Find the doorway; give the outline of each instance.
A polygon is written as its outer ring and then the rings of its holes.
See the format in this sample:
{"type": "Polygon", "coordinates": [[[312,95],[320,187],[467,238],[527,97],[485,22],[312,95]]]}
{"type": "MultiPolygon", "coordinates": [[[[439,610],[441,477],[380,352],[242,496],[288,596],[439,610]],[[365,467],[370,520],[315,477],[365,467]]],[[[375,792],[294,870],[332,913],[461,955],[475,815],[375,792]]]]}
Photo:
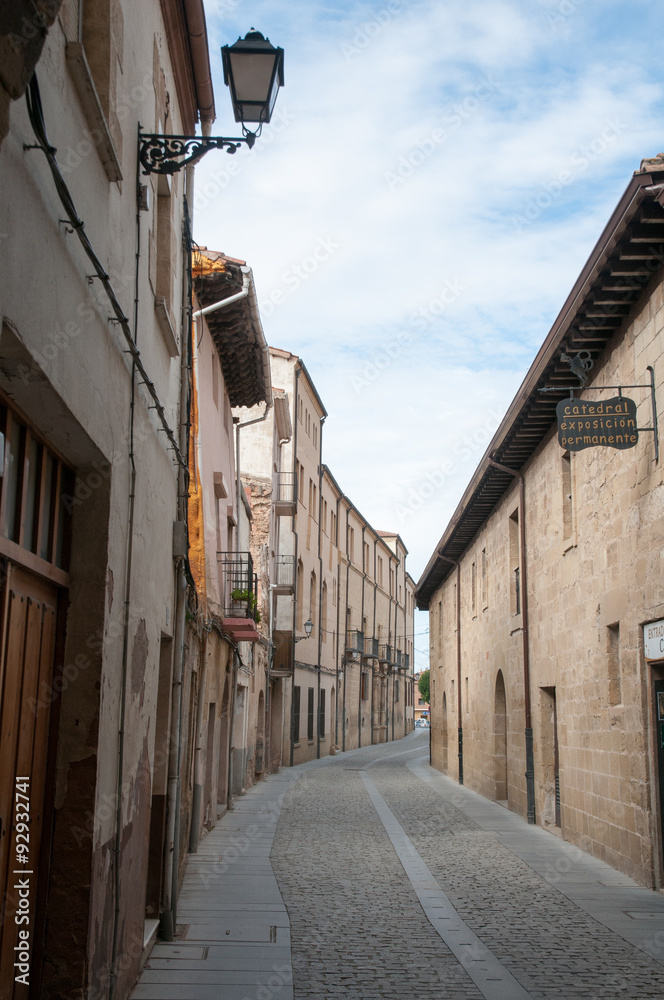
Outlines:
{"type": "Polygon", "coordinates": [[[505,684],[502,670],[498,670],[496,681],[494,699],[494,769],[495,795],[496,801],[507,803],[508,799],[507,752],[507,717],[505,684]]]}
{"type": "MultiPolygon", "coordinates": [[[[16,986],[14,962],[22,959],[22,953],[17,951],[19,927],[14,917],[26,911],[33,931],[29,940],[39,943],[41,928],[34,925],[35,903],[39,922],[40,899],[45,891],[46,872],[43,867],[44,856],[48,855],[49,830],[45,821],[49,739],[53,722],[51,709],[58,626],[58,587],[8,561],[0,563],[3,578],[0,624],[2,640],[0,651],[0,776],[0,888],[3,905],[0,927],[0,982],[15,984],[6,997],[24,993],[20,983],[16,986]],[[24,859],[19,877],[12,870],[24,859]]],[[[32,973],[30,947],[26,945],[27,969],[32,973]]]]}
{"type": "Polygon", "coordinates": [[[555,687],[542,687],[541,692],[541,731],[543,788],[545,799],[542,814],[544,822],[559,828],[561,827],[561,800],[560,759],[557,726],[558,713],[555,687]]]}
{"type": "Polygon", "coordinates": [[[164,867],[164,849],[166,834],[166,808],[168,784],[168,769],[170,749],[171,681],[172,649],[172,638],[162,633],[160,645],[159,670],[151,803],[146,899],[146,920],[158,920],[160,916],[160,909],[162,878],[164,867]]]}
{"type": "MultiPolygon", "coordinates": [[[[658,774],[660,823],[660,834],[662,845],[662,864],[664,864],[664,679],[660,677],[654,679],[654,711],[655,717],[654,722],[656,739],[658,774]]],[[[664,662],[650,665],[664,669],[664,662]]],[[[656,672],[661,674],[661,669],[656,672]]]]}

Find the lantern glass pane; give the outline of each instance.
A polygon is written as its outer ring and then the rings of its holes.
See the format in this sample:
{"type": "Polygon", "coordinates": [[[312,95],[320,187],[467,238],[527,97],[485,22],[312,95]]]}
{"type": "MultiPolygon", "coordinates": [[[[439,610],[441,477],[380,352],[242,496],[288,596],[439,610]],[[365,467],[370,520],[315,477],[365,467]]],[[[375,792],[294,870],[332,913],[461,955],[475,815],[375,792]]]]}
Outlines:
{"type": "Polygon", "coordinates": [[[266,104],[269,99],[275,58],[273,53],[255,54],[230,53],[231,64],[236,98],[239,105],[248,102],[266,104]]]}

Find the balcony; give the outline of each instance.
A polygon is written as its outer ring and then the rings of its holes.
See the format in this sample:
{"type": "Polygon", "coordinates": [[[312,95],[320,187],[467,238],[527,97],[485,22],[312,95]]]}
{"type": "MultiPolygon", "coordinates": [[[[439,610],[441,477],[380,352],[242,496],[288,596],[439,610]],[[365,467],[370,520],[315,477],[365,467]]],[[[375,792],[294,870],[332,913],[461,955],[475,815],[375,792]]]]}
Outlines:
{"type": "Polygon", "coordinates": [[[348,630],[346,640],[346,652],[352,654],[362,654],[364,651],[364,636],[362,632],[358,630],[348,630]]]}
{"type": "Polygon", "coordinates": [[[218,552],[217,557],[219,566],[221,591],[223,596],[223,607],[222,628],[237,642],[247,641],[254,642],[260,638],[256,626],[260,619],[260,614],[257,608],[257,578],[254,572],[251,554],[247,552],[218,552]]]}
{"type": "Polygon", "coordinates": [[[391,665],[396,662],[396,650],[391,645],[381,645],[379,653],[379,662],[391,665]]]}
{"type": "Polygon", "coordinates": [[[295,591],[295,557],[292,555],[279,555],[275,557],[274,576],[274,592],[279,595],[292,595],[295,591]]]}
{"type": "Polygon", "coordinates": [[[273,635],[274,649],[270,676],[274,678],[283,678],[292,676],[293,655],[293,635],[292,631],[288,631],[274,630],[273,635]]]}
{"type": "Polygon", "coordinates": [[[295,476],[294,472],[288,473],[282,472],[277,474],[274,489],[274,505],[275,513],[279,516],[293,516],[296,512],[296,502],[297,498],[295,476]]]}
{"type": "Polygon", "coordinates": [[[404,653],[402,656],[402,668],[403,666],[408,674],[410,666],[409,660],[410,658],[408,653],[404,653]]]}
{"type": "Polygon", "coordinates": [[[364,640],[363,658],[371,658],[378,659],[379,655],[379,644],[378,639],[365,637],[364,640]]]}

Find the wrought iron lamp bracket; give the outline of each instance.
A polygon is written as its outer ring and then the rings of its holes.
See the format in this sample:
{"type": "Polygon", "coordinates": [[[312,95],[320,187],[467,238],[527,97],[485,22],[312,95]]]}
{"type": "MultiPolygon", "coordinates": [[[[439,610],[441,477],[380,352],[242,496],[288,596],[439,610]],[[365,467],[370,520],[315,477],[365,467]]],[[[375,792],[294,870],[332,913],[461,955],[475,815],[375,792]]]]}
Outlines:
{"type": "Polygon", "coordinates": [[[188,164],[198,160],[212,149],[226,149],[227,153],[234,154],[244,143],[251,149],[255,143],[256,135],[250,132],[239,138],[150,134],[140,132],[139,137],[139,158],[144,174],[156,173],[172,175],[188,164]]]}

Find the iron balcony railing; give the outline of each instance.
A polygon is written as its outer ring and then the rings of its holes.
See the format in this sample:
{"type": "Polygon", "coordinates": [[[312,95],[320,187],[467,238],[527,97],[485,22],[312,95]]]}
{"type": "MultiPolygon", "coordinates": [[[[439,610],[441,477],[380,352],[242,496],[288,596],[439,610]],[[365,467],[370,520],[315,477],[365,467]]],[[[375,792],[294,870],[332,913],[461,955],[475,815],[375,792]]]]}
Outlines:
{"type": "Polygon", "coordinates": [[[257,577],[253,569],[253,561],[250,552],[218,552],[217,556],[220,569],[220,583],[223,596],[224,617],[232,617],[237,618],[244,617],[257,619],[257,577]]]}
{"type": "Polygon", "coordinates": [[[379,660],[384,663],[391,664],[395,663],[395,648],[388,644],[380,646],[379,660]]]}
{"type": "Polygon", "coordinates": [[[363,655],[367,658],[378,658],[379,654],[379,644],[378,639],[365,637],[364,640],[364,646],[363,655]]]}
{"type": "Polygon", "coordinates": [[[274,582],[277,588],[294,588],[295,584],[295,559],[294,555],[277,555],[275,559],[275,576],[274,582]]]}
{"type": "Polygon", "coordinates": [[[400,650],[394,650],[394,661],[395,665],[400,668],[402,665],[402,654],[400,650]]]}
{"type": "Polygon", "coordinates": [[[276,491],[275,500],[277,504],[294,504],[296,500],[296,480],[294,472],[281,472],[277,474],[275,487],[276,491]]]}
{"type": "Polygon", "coordinates": [[[364,636],[362,632],[358,630],[348,630],[346,640],[346,651],[352,653],[364,653],[364,636]]]}

